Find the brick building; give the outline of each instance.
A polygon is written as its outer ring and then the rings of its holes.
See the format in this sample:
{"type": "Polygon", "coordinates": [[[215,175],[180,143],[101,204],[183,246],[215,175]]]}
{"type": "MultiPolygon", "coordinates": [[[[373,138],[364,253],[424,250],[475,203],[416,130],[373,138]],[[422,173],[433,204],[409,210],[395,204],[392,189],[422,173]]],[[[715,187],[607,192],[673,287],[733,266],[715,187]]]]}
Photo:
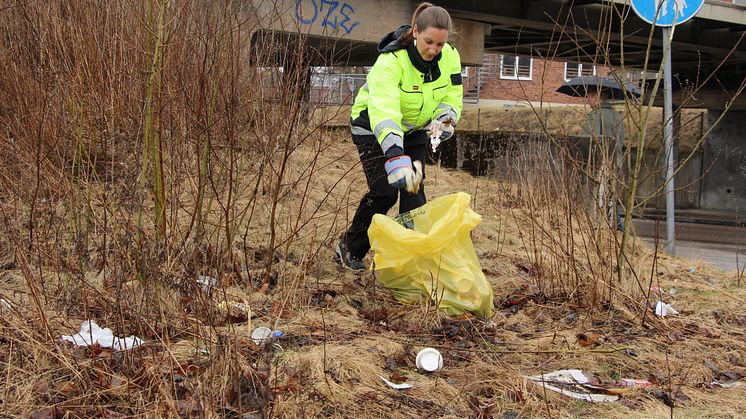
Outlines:
{"type": "MultiPolygon", "coordinates": [[[[587,103],[583,98],[576,98],[557,93],[555,90],[566,81],[575,76],[592,74],[607,75],[612,71],[603,65],[582,64],[558,60],[554,61],[531,57],[488,53],[484,55],[483,67],[468,67],[464,69],[465,102],[477,103],[477,98],[484,102],[496,101],[506,106],[529,102],[580,104],[587,103]]],[[[719,0],[720,3],[729,3],[735,6],[746,6],[746,0],[719,0]]],[[[744,13],[736,8],[733,13],[744,13]]],[[[636,79],[628,74],[625,79],[636,79]]]]}
{"type": "Polygon", "coordinates": [[[464,72],[465,101],[475,103],[478,97],[480,101],[499,101],[508,106],[513,103],[524,103],[529,102],[581,104],[586,103],[585,99],[572,97],[556,92],[556,89],[568,80],[579,75],[606,75],[610,72],[608,68],[583,63],[546,60],[522,56],[495,54],[485,54],[482,67],[465,67],[464,72]]]}

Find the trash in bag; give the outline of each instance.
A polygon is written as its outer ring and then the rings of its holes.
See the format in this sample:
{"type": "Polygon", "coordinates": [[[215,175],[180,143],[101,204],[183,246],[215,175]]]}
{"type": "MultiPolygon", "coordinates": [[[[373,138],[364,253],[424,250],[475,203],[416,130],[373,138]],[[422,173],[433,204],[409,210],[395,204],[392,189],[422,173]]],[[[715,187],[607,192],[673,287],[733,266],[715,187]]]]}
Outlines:
{"type": "Polygon", "coordinates": [[[379,281],[400,301],[406,303],[414,303],[428,297],[437,304],[440,309],[450,315],[458,315],[468,312],[490,317],[493,309],[493,292],[483,273],[470,237],[471,230],[481,222],[481,216],[470,209],[470,194],[460,192],[435,199],[421,207],[401,215],[395,219],[380,214],[374,216],[368,234],[374,255],[373,268],[379,281]]]}

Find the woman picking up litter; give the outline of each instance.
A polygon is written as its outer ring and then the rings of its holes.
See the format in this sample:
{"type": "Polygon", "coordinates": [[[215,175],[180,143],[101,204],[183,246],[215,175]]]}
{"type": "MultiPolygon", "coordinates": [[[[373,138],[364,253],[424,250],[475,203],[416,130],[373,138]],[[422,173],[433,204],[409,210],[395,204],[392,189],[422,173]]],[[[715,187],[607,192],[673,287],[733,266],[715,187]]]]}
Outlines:
{"type": "Polygon", "coordinates": [[[367,231],[375,214],[386,214],[400,196],[399,212],[404,213],[424,205],[427,200],[421,183],[425,176],[425,161],[432,134],[433,145],[452,136],[455,124],[461,115],[463,92],[460,57],[456,49],[446,42],[453,27],[451,17],[444,8],[422,2],[413,13],[411,25],[403,25],[383,38],[378,46],[380,54],[366,78],[366,83],[358,93],[351,112],[351,129],[352,139],[358,150],[369,189],[361,200],[350,226],[337,245],[335,258],[344,266],[355,271],[362,271],[366,269],[363,259],[370,249],[367,231]]]}

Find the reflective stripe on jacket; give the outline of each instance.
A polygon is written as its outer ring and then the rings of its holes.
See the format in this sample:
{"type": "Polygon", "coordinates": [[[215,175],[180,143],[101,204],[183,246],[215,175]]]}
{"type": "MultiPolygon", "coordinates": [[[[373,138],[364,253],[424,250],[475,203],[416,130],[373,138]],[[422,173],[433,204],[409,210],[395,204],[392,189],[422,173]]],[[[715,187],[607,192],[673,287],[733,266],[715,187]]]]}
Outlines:
{"type": "Polygon", "coordinates": [[[438,65],[441,73],[437,79],[427,82],[425,75],[412,64],[406,49],[381,53],[367,76],[366,83],[359,91],[351,111],[353,133],[358,135],[373,134],[385,153],[389,148],[395,145],[403,148],[403,137],[405,133],[424,128],[434,119],[452,118],[454,124],[459,120],[462,110],[463,88],[461,80],[461,66],[460,57],[456,49],[447,43],[442,50],[438,65]]]}

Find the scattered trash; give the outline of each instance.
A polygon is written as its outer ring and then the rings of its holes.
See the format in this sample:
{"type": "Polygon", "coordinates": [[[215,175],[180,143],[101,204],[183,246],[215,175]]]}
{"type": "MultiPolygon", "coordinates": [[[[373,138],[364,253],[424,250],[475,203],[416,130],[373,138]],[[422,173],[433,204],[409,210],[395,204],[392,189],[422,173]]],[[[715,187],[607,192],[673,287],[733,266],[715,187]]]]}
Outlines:
{"type": "Polygon", "coordinates": [[[441,142],[440,137],[442,133],[440,129],[434,125],[430,125],[429,129],[430,131],[430,141],[432,148],[432,152],[436,152],[438,146],[441,142]]]}
{"type": "Polygon", "coordinates": [[[431,135],[430,140],[433,152],[436,152],[438,145],[441,143],[439,131],[434,131],[433,135],[431,135]],[[439,132],[436,135],[435,132],[439,132]]]}
{"type": "Polygon", "coordinates": [[[697,270],[696,267],[691,267],[689,270],[690,273],[696,273],[697,270]]]}
{"type": "Polygon", "coordinates": [[[681,391],[680,387],[676,387],[671,391],[665,391],[657,390],[652,392],[653,396],[661,400],[665,404],[670,407],[676,407],[679,403],[690,400],[688,396],[681,391]]]}
{"type": "Polygon", "coordinates": [[[668,293],[670,296],[674,296],[678,294],[678,289],[674,287],[670,287],[668,291],[668,293]]]}
{"type": "Polygon", "coordinates": [[[211,290],[210,289],[218,286],[218,281],[215,277],[199,275],[196,282],[201,286],[203,291],[207,293],[211,290]]]}
{"type": "Polygon", "coordinates": [[[742,387],[743,386],[743,382],[739,380],[721,381],[716,380],[711,382],[711,385],[716,386],[722,388],[728,388],[726,389],[742,387]]]}
{"type": "Polygon", "coordinates": [[[580,370],[560,370],[541,375],[525,377],[540,387],[557,392],[563,395],[576,399],[591,402],[614,402],[619,400],[618,395],[629,391],[631,387],[650,387],[654,384],[647,380],[631,379],[622,378],[616,381],[603,380],[587,375],[580,370]]]}
{"type": "Polygon", "coordinates": [[[657,301],[655,308],[655,314],[660,317],[665,317],[669,315],[676,315],[680,313],[676,310],[669,304],[664,303],[661,301],[657,301]]]}
{"type": "Polygon", "coordinates": [[[394,389],[401,390],[409,389],[412,388],[412,385],[407,383],[396,384],[388,380],[382,376],[379,376],[388,386],[394,389]]]}
{"type": "Polygon", "coordinates": [[[605,339],[603,336],[597,333],[591,332],[585,333],[581,332],[576,334],[576,342],[582,347],[595,347],[601,345],[605,339]]]}
{"type": "Polygon", "coordinates": [[[236,323],[248,321],[251,316],[251,312],[250,308],[248,304],[244,303],[222,301],[217,304],[218,310],[222,313],[226,320],[232,323],[236,323]]]}
{"type": "Polygon", "coordinates": [[[621,378],[618,383],[620,386],[629,387],[649,387],[654,386],[652,385],[654,384],[649,381],[645,380],[633,379],[629,379],[621,378]]]}
{"type": "Polygon", "coordinates": [[[260,345],[264,343],[268,339],[272,336],[272,330],[267,327],[258,327],[252,332],[251,337],[255,344],[260,345]]]}
{"type": "Polygon", "coordinates": [[[706,358],[702,363],[713,372],[714,378],[709,385],[724,388],[735,388],[743,386],[742,378],[744,378],[744,374],[734,371],[721,371],[714,362],[706,358]]]}
{"type": "Polygon", "coordinates": [[[91,346],[98,343],[101,347],[110,348],[117,350],[124,350],[131,349],[144,343],[142,339],[134,336],[130,336],[126,338],[115,337],[111,329],[107,328],[100,328],[93,320],[86,320],[81,325],[79,333],[71,336],[61,336],[61,340],[71,342],[77,346],[91,346]]]}
{"type": "Polygon", "coordinates": [[[430,372],[435,372],[443,367],[443,358],[439,351],[433,348],[428,347],[419,351],[416,357],[416,364],[417,368],[430,372]]]}
{"type": "Polygon", "coordinates": [[[586,375],[580,370],[561,370],[536,376],[527,376],[526,378],[542,388],[560,393],[561,394],[576,399],[591,402],[613,402],[618,401],[619,397],[615,395],[603,394],[598,390],[589,388],[590,381],[586,375]]]}

